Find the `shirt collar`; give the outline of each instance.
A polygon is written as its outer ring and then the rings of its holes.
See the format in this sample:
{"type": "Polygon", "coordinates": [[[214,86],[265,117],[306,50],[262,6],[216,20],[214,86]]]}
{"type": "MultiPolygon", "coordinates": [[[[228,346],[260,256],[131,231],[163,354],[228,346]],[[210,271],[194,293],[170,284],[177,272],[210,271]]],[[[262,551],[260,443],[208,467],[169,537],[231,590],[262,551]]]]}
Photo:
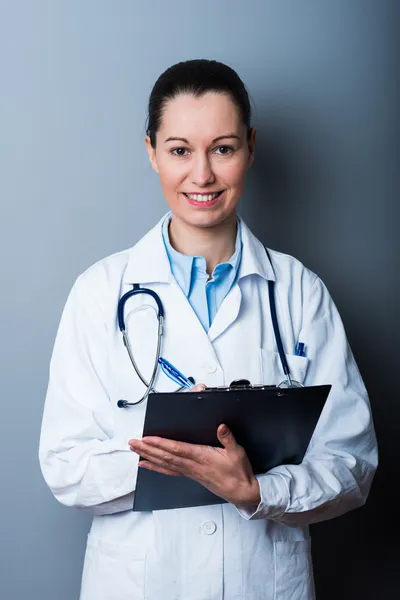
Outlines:
{"type": "MultiPolygon", "coordinates": [[[[190,291],[193,279],[199,271],[206,272],[206,268],[205,259],[200,256],[191,256],[180,253],[173,248],[170,242],[168,229],[172,214],[170,211],[166,216],[162,224],[162,234],[165,247],[170,263],[172,272],[175,278],[187,297],[190,291]]],[[[242,250],[241,221],[238,219],[237,233],[234,253],[229,260],[218,264],[215,268],[213,273],[216,277],[226,271],[226,267],[229,267],[230,275],[233,279],[236,277],[241,259],[242,250]]]]}
{"type": "MultiPolygon", "coordinates": [[[[123,278],[124,284],[169,283],[172,277],[171,269],[165,245],[163,241],[162,228],[165,220],[170,214],[169,212],[129,250],[128,259],[123,278]]],[[[271,264],[267,257],[264,245],[258,240],[239,215],[238,219],[241,225],[242,251],[238,273],[237,280],[249,275],[256,274],[268,280],[275,280],[275,275],[271,264]]]]}

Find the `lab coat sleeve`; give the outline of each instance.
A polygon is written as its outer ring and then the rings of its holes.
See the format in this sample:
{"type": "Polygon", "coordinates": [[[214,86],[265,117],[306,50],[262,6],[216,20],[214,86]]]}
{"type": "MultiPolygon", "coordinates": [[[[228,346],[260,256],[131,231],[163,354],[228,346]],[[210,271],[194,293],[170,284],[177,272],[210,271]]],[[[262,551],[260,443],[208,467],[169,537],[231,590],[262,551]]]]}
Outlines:
{"type": "Polygon", "coordinates": [[[261,503],[253,510],[238,510],[245,519],[259,519],[270,518],[287,525],[299,527],[336,517],[365,503],[377,465],[377,446],[368,396],[347,340],[340,316],[325,286],[320,279],[316,278],[310,292],[299,340],[305,342],[309,363],[304,385],[315,385],[332,384],[331,391],[301,465],[287,465],[279,466],[257,477],[260,487],[261,503]]]}
{"type": "Polygon", "coordinates": [[[107,390],[107,326],[100,307],[91,293],[78,278],[69,296],[59,325],[50,365],[50,374],[41,429],[39,459],[44,478],[56,498],[65,505],[91,509],[97,514],[108,514],[131,509],[136,478],[138,458],[129,448],[127,439],[119,439],[114,432],[114,416],[107,390]]]}

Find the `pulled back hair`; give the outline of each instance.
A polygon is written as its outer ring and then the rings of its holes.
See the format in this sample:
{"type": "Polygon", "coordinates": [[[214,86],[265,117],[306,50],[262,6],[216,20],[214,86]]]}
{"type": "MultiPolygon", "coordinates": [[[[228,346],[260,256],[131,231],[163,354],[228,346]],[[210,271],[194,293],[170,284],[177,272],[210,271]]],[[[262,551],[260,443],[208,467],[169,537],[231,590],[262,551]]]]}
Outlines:
{"type": "Polygon", "coordinates": [[[149,100],[147,126],[146,132],[154,149],[156,145],[156,134],[160,127],[164,110],[167,103],[181,94],[191,94],[197,98],[209,92],[214,92],[222,94],[228,94],[236,106],[249,136],[251,129],[251,107],[248,93],[244,84],[236,72],[230,67],[216,60],[196,59],[177,63],[162,73],[156,82],[151,92],[149,100]]]}

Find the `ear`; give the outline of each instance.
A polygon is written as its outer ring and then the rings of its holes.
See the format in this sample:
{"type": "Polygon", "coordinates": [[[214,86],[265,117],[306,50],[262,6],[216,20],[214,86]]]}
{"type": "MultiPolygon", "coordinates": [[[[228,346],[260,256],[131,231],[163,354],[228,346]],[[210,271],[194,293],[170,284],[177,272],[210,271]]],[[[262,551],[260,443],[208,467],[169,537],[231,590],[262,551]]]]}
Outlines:
{"type": "Polygon", "coordinates": [[[249,158],[249,163],[248,167],[250,168],[253,163],[254,159],[256,140],[256,129],[253,127],[250,131],[249,140],[248,138],[249,158]]]}
{"type": "Polygon", "coordinates": [[[145,140],[146,148],[148,153],[151,166],[156,173],[159,173],[158,167],[156,159],[156,151],[151,144],[150,137],[146,135],[145,140]]]}

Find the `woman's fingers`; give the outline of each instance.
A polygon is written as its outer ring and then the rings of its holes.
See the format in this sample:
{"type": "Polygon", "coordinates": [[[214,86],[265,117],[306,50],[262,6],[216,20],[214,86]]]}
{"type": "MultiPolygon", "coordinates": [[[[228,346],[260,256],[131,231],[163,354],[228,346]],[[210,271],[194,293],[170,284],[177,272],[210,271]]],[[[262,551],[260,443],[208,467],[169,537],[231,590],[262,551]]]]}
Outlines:
{"type": "Polygon", "coordinates": [[[205,384],[201,383],[202,384],[197,384],[193,387],[187,390],[187,391],[194,392],[201,392],[205,390],[207,386],[205,384]]]}
{"type": "Polygon", "coordinates": [[[180,473],[177,472],[170,469],[160,467],[160,466],[156,465],[149,461],[145,460],[140,460],[138,466],[139,464],[139,467],[158,472],[162,474],[173,476],[180,476],[180,473]]]}

